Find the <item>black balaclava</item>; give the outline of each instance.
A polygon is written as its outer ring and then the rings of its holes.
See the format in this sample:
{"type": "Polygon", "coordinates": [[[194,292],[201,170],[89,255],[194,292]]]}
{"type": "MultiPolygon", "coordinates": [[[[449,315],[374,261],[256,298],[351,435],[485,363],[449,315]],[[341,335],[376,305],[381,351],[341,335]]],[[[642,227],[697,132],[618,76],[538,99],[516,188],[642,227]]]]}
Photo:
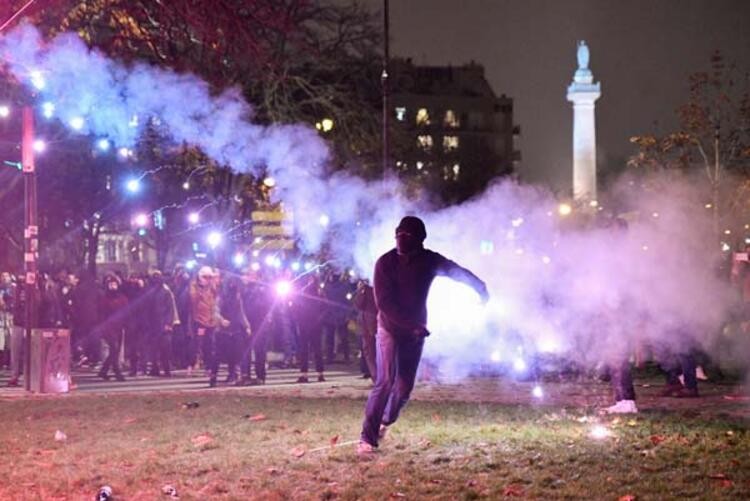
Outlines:
{"type": "Polygon", "coordinates": [[[396,246],[398,254],[410,254],[422,248],[422,244],[426,237],[426,231],[425,226],[422,220],[414,216],[405,216],[396,228],[396,246]]]}

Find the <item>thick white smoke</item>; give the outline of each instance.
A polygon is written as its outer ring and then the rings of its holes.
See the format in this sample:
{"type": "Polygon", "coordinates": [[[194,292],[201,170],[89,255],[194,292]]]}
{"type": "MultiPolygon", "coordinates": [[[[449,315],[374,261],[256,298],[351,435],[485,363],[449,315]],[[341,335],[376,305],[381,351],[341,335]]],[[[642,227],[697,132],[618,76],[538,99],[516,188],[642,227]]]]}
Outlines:
{"type": "Polygon", "coordinates": [[[621,190],[618,201],[636,214],[626,229],[614,227],[561,228],[555,198],[544,189],[504,180],[490,187],[483,195],[460,206],[434,211],[404,198],[397,179],[369,182],[342,173],[328,174],[328,148],[312,128],[300,125],[260,126],[252,123],[253,110],[234,89],[214,96],[205,81],[142,64],[124,66],[89,48],[74,34],[63,34],[46,43],[32,26],[21,26],[0,39],[0,55],[19,80],[35,85],[41,99],[54,102],[59,119],[68,122],[76,116],[84,119],[83,132],[110,139],[119,146],[133,146],[146,119],[158,119],[175,141],[195,144],[217,161],[238,171],[259,174],[264,170],[277,180],[276,196],[294,213],[295,226],[305,250],[314,252],[328,235],[334,235],[330,249],[341,263],[354,265],[361,274],[370,276],[375,259],[393,246],[394,227],[403,215],[414,212],[424,218],[428,232],[427,246],[466,266],[487,282],[492,300],[483,308],[465,287],[442,281],[436,283],[429,303],[433,335],[427,342],[427,355],[453,375],[466,374],[474,365],[491,360],[521,361],[531,352],[560,352],[586,363],[610,360],[627,353],[639,342],[679,349],[711,344],[732,298],[727,284],[713,273],[714,243],[702,193],[686,180],[653,179],[662,188],[650,191],[621,190]]]}

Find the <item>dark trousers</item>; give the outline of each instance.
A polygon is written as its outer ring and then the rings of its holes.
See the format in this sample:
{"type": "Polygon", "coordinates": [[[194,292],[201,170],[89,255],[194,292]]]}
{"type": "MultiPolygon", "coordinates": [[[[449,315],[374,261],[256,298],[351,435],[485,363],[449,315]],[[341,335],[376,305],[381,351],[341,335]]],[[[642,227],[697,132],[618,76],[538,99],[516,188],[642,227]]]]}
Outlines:
{"type": "Polygon", "coordinates": [[[339,339],[338,350],[344,357],[344,361],[348,362],[350,358],[349,333],[346,321],[342,321],[328,322],[324,324],[323,328],[325,332],[326,346],[326,359],[329,363],[335,361],[336,347],[336,336],[339,339]]]}
{"type": "Polygon", "coordinates": [[[376,326],[375,322],[369,322],[365,319],[360,318],[360,343],[362,355],[360,362],[360,368],[363,374],[369,376],[375,381],[377,374],[376,353],[376,326]]]}
{"type": "Polygon", "coordinates": [[[115,375],[121,375],[121,370],[119,362],[119,357],[120,353],[122,332],[109,332],[104,335],[103,338],[108,347],[109,352],[100,370],[100,375],[106,376],[110,368],[111,367],[115,375]]]}
{"type": "Polygon", "coordinates": [[[696,368],[695,356],[689,352],[668,356],[662,361],[662,368],[666,373],[667,384],[672,385],[680,385],[679,376],[681,373],[684,377],[684,387],[688,389],[697,389],[696,368]]]}
{"type": "Polygon", "coordinates": [[[210,372],[211,378],[216,378],[217,372],[218,374],[219,363],[217,351],[215,329],[211,328],[205,328],[205,333],[201,336],[197,336],[200,340],[203,359],[206,370],[210,372]]]}
{"type": "Polygon", "coordinates": [[[126,358],[129,362],[130,372],[132,376],[136,375],[139,368],[145,372],[145,366],[146,360],[144,356],[143,343],[143,331],[138,327],[133,326],[126,329],[125,338],[125,350],[126,358]]]}
{"type": "Polygon", "coordinates": [[[611,367],[611,382],[615,395],[615,401],[628,400],[635,400],[635,394],[630,363],[627,359],[626,359],[619,362],[618,364],[611,367]]]}
{"type": "Polygon", "coordinates": [[[377,371],[376,383],[368,398],[365,411],[365,415],[361,435],[362,440],[374,446],[378,446],[378,437],[380,424],[390,425],[396,421],[401,410],[408,401],[411,392],[413,388],[424,343],[424,338],[408,337],[396,337],[391,333],[379,326],[376,339],[377,353],[376,359],[377,371]]]}
{"type": "Polygon", "coordinates": [[[249,360],[251,355],[251,347],[252,349],[251,338],[243,331],[232,332],[229,341],[229,349],[227,354],[228,372],[230,376],[236,376],[238,364],[241,375],[249,376],[250,370],[249,360]]]}
{"type": "Polygon", "coordinates": [[[309,369],[309,365],[310,351],[312,351],[315,363],[315,368],[317,372],[322,373],[324,369],[322,350],[322,344],[321,328],[320,324],[315,323],[309,324],[301,321],[299,326],[300,338],[299,348],[300,358],[300,369],[302,373],[307,373],[309,369]]]}
{"type": "MultiPolygon", "coordinates": [[[[269,334],[268,329],[261,328],[253,334],[251,342],[254,359],[255,374],[257,379],[265,381],[266,377],[267,349],[269,334]]],[[[249,358],[247,372],[249,375],[249,358]]]]}
{"type": "Polygon", "coordinates": [[[171,366],[170,362],[171,356],[172,333],[168,331],[160,331],[151,337],[150,355],[151,359],[151,375],[159,375],[160,371],[160,364],[166,376],[171,375],[171,366]]]}

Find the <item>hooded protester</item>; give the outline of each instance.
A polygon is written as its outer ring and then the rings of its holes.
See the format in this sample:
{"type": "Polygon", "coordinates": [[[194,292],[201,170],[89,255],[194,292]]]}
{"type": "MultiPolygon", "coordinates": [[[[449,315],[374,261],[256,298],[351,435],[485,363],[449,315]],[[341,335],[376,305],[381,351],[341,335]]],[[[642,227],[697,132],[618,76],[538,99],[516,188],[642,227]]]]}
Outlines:
{"type": "Polygon", "coordinates": [[[473,288],[486,303],[489,296],[485,283],[471,272],[438,253],[424,248],[423,243],[427,236],[425,226],[421,219],[408,215],[402,219],[396,229],[396,248],[383,255],[377,260],[374,272],[374,291],[377,310],[377,370],[376,383],[368,398],[363,425],[357,451],[361,455],[371,454],[377,448],[379,440],[384,437],[388,427],[396,421],[401,410],[407,402],[413,388],[425,338],[430,335],[427,329],[427,298],[431,284],[436,276],[443,275],[466,284],[473,288]]]}
{"type": "Polygon", "coordinates": [[[229,277],[225,282],[220,295],[220,315],[230,323],[224,330],[226,357],[228,364],[228,375],[225,382],[230,383],[237,383],[237,369],[240,364],[241,376],[246,377],[248,373],[242,373],[243,368],[249,371],[249,365],[242,364],[250,349],[251,329],[241,296],[241,280],[236,277],[229,277]]]}
{"type": "Polygon", "coordinates": [[[163,372],[165,377],[171,377],[171,367],[170,363],[172,334],[174,327],[180,323],[175,297],[170,288],[165,282],[162,273],[156,270],[150,277],[151,284],[150,301],[152,310],[151,339],[151,347],[150,351],[151,361],[151,368],[149,374],[156,377],[160,376],[160,368],[163,372]]]}
{"type": "Polygon", "coordinates": [[[319,294],[319,287],[315,275],[311,274],[304,278],[299,291],[294,298],[293,311],[299,330],[299,349],[301,374],[297,381],[299,383],[309,383],[308,375],[310,351],[312,351],[318,376],[317,382],[325,382],[322,348],[322,325],[326,314],[323,301],[319,294]]]}
{"type": "Polygon", "coordinates": [[[377,373],[376,368],[376,342],[377,320],[377,308],[375,302],[373,287],[363,280],[358,283],[353,303],[358,313],[358,320],[360,332],[360,339],[362,352],[361,363],[361,370],[365,378],[370,378],[374,381],[377,373]]]}
{"type": "Polygon", "coordinates": [[[125,380],[121,372],[119,361],[120,351],[128,310],[128,299],[121,290],[120,280],[115,276],[110,275],[104,279],[104,294],[100,297],[99,306],[100,322],[96,329],[101,335],[108,347],[108,354],[98,374],[103,380],[109,380],[109,368],[113,370],[116,380],[121,381],[125,380]]]}
{"type": "Polygon", "coordinates": [[[218,370],[218,358],[216,350],[216,327],[227,326],[228,322],[220,316],[218,308],[218,284],[213,269],[207,266],[203,266],[199,270],[195,280],[191,283],[189,291],[190,301],[190,313],[194,332],[200,343],[204,364],[210,375],[209,386],[215,388],[218,370]]]}

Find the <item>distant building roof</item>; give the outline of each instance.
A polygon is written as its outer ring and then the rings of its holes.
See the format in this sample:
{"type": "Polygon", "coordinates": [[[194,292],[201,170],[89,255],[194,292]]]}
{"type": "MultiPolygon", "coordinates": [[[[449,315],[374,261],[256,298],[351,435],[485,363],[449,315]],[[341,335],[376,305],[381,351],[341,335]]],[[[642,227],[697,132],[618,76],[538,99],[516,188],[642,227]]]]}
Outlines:
{"type": "Polygon", "coordinates": [[[483,65],[473,62],[460,66],[415,66],[410,59],[393,59],[390,64],[394,93],[405,93],[425,95],[434,95],[495,98],[497,97],[485,78],[483,65]]]}

